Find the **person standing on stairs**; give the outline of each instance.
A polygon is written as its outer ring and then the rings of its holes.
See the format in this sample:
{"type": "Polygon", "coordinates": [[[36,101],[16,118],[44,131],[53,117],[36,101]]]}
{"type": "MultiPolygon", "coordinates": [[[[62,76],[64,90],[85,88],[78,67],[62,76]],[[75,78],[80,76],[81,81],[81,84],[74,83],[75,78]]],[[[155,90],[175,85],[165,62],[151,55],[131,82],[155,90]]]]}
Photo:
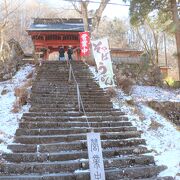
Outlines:
{"type": "Polygon", "coordinates": [[[68,57],[68,61],[71,61],[72,59],[73,50],[71,46],[69,46],[67,51],[68,57]]]}
{"type": "Polygon", "coordinates": [[[65,61],[65,52],[64,47],[61,46],[59,49],[59,61],[65,61]]]}

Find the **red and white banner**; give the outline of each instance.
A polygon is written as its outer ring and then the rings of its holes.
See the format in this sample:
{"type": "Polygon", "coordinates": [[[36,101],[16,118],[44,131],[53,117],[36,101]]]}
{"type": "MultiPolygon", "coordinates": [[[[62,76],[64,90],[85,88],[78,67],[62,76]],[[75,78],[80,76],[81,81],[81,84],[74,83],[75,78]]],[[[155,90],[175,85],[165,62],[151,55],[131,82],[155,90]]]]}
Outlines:
{"type": "Polygon", "coordinates": [[[81,56],[89,56],[90,54],[90,37],[89,32],[82,32],[78,33],[80,34],[80,42],[81,56]]]}
{"type": "Polygon", "coordinates": [[[101,88],[103,88],[115,86],[114,80],[114,76],[111,59],[109,47],[108,40],[107,38],[102,38],[104,39],[94,40],[96,41],[91,41],[92,45],[93,52],[97,67],[99,75],[99,83],[101,88]]]}

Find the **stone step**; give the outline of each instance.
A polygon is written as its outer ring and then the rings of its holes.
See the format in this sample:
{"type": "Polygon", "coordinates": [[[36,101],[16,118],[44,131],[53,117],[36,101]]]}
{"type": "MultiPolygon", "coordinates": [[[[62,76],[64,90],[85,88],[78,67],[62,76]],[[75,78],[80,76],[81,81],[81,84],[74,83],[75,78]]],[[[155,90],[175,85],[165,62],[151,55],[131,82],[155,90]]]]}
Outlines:
{"type": "MultiPolygon", "coordinates": [[[[134,179],[149,180],[173,180],[171,179],[167,179],[155,177],[162,171],[166,168],[163,166],[158,166],[154,165],[148,166],[142,165],[144,166],[138,166],[122,168],[113,168],[106,170],[105,171],[106,176],[106,180],[118,180],[123,179],[130,180],[134,179]],[[153,177],[155,178],[150,178],[153,177]],[[146,179],[141,179],[144,178],[146,179]]],[[[80,169],[72,173],[56,173],[50,174],[52,173],[46,174],[38,174],[20,175],[8,176],[10,175],[5,176],[1,176],[0,179],[7,180],[90,180],[90,176],[88,171],[83,171],[80,169]]]]}
{"type": "MultiPolygon", "coordinates": [[[[64,151],[68,151],[81,150],[79,151],[87,150],[87,145],[86,140],[81,140],[83,141],[69,142],[54,143],[48,144],[42,144],[38,145],[30,144],[12,144],[8,145],[8,149],[12,150],[12,152],[19,153],[27,152],[30,153],[36,153],[34,152],[44,153],[57,152],[64,151]]],[[[137,146],[138,148],[138,145],[145,145],[145,140],[143,139],[136,138],[132,138],[130,139],[111,140],[103,140],[101,141],[103,150],[104,149],[109,148],[117,148],[137,146]]]]}
{"type": "MultiPolygon", "coordinates": [[[[77,100],[77,94],[68,94],[68,93],[66,94],[62,93],[61,96],[54,96],[56,97],[49,96],[49,98],[47,94],[47,96],[36,96],[36,97],[32,94],[31,100],[33,101],[36,100],[48,100],[55,101],[63,99],[67,99],[72,98],[73,100],[77,100]]],[[[81,95],[83,101],[84,100],[92,100],[90,101],[95,100],[110,100],[110,97],[107,95],[102,96],[100,95],[94,95],[88,94],[90,95],[81,95]]]]}
{"type": "MultiPolygon", "coordinates": [[[[45,97],[39,98],[34,99],[36,98],[34,98],[30,100],[33,103],[31,104],[35,103],[34,104],[36,103],[43,104],[52,104],[50,103],[59,104],[66,103],[66,105],[68,101],[69,104],[78,104],[77,96],[75,97],[65,97],[65,96],[61,98],[50,97],[46,98],[45,97]]],[[[96,103],[98,104],[103,103],[103,100],[105,104],[106,103],[110,101],[107,97],[106,99],[104,98],[86,98],[82,97],[83,104],[89,104],[98,102],[96,103]]]]}
{"type": "MultiPolygon", "coordinates": [[[[59,65],[55,66],[52,65],[51,67],[49,66],[50,67],[46,66],[43,66],[38,69],[38,74],[45,74],[50,72],[54,73],[55,72],[60,72],[69,71],[69,66],[62,66],[64,65],[57,66],[59,65]]],[[[90,72],[92,73],[86,65],[80,64],[82,65],[77,65],[73,66],[73,69],[74,73],[78,72],[76,73],[90,72]],[[78,68],[82,68],[81,70],[78,68]]]]}
{"type": "MultiPolygon", "coordinates": [[[[34,96],[34,92],[31,96],[31,101],[38,100],[45,100],[58,101],[63,99],[66,100],[70,99],[77,100],[77,96],[76,92],[75,94],[69,94],[68,92],[60,94],[56,94],[56,90],[54,90],[52,95],[51,92],[52,91],[48,91],[46,95],[45,96],[43,91],[42,90],[42,95],[40,95],[38,96],[36,92],[34,96]]],[[[100,95],[96,94],[80,94],[83,100],[86,101],[108,101],[106,100],[110,101],[110,99],[109,95],[105,95],[103,96],[99,94],[100,95]]]]}
{"type": "MultiPolygon", "coordinates": [[[[17,143],[28,144],[40,144],[51,143],[66,142],[70,142],[82,140],[86,140],[87,138],[87,134],[85,133],[80,133],[82,134],[77,134],[59,135],[42,135],[36,136],[38,135],[32,136],[33,135],[26,136],[24,135],[20,136],[16,136],[14,141],[17,143]]],[[[133,131],[129,132],[115,132],[105,133],[107,132],[101,133],[101,139],[104,140],[122,139],[135,138],[139,138],[141,137],[141,133],[137,131],[133,131]]]]}
{"type": "MultiPolygon", "coordinates": [[[[41,76],[43,76],[45,79],[47,75],[47,78],[56,77],[59,75],[61,75],[60,77],[68,76],[69,74],[69,68],[65,67],[61,68],[55,68],[51,69],[44,68],[41,70],[36,71],[38,72],[38,77],[41,76]],[[54,69],[54,71],[52,70],[54,69]],[[63,75],[65,76],[62,76],[63,75]]],[[[84,66],[80,72],[78,68],[74,68],[73,70],[75,75],[75,77],[79,75],[84,75],[88,76],[90,74],[94,74],[90,71],[89,70],[89,69],[85,67],[84,66]]]]}
{"type": "MultiPolygon", "coordinates": [[[[70,83],[68,78],[67,78],[63,80],[64,79],[44,79],[44,80],[41,78],[40,77],[39,84],[33,84],[33,91],[34,89],[34,88],[38,88],[38,86],[40,90],[41,86],[43,88],[47,88],[48,86],[52,88],[59,88],[57,87],[64,89],[62,88],[66,88],[77,87],[77,85],[74,81],[70,81],[70,83]],[[48,85],[51,83],[55,85],[48,85]],[[46,83],[43,82],[46,81],[46,83]],[[45,84],[48,83],[49,83],[49,84],[45,84]],[[61,81],[61,85],[60,83],[61,81]]],[[[92,79],[84,79],[84,81],[78,80],[77,78],[77,82],[78,84],[80,89],[85,90],[87,87],[87,89],[96,90],[103,90],[99,87],[98,86],[98,82],[92,79]]]]}
{"type": "MultiPolygon", "coordinates": [[[[84,101],[83,99],[83,103],[88,105],[95,104],[101,104],[99,105],[104,104],[106,104],[104,105],[109,104],[107,105],[112,104],[111,102],[107,100],[102,100],[104,101],[100,100],[102,101],[95,100],[97,101],[93,100],[95,101],[91,100],[93,101],[89,100],[84,101]]],[[[56,101],[50,102],[49,103],[47,102],[46,104],[56,104],[54,105],[59,104],[57,105],[66,104],[64,102],[56,99],[56,101]]],[[[69,98],[69,99],[68,103],[71,104],[77,105],[78,103],[77,99],[73,101],[73,100],[69,98]]],[[[43,101],[39,101],[37,102],[31,102],[31,106],[38,104],[44,104],[44,102],[43,101]]],[[[48,97],[52,97],[52,98],[56,96],[50,96],[48,97]]],[[[67,102],[66,103],[67,105],[67,102]]]]}
{"type": "MultiPolygon", "coordinates": [[[[66,108],[68,109],[73,108],[78,109],[78,105],[76,104],[56,104],[52,103],[44,104],[37,104],[37,103],[35,104],[34,102],[33,107],[34,108],[40,109],[43,108],[62,108],[60,109],[64,108],[62,109],[66,108]]],[[[111,104],[88,104],[84,103],[84,107],[85,109],[88,108],[113,108],[113,105],[111,104]]]]}
{"type": "MultiPolygon", "coordinates": [[[[60,89],[59,93],[56,88],[44,88],[40,89],[40,87],[38,90],[34,90],[33,88],[32,93],[32,97],[37,95],[39,96],[43,96],[45,97],[49,95],[54,96],[60,97],[64,94],[73,95],[77,95],[77,91],[76,90],[78,89],[66,89],[64,88],[60,89]],[[46,92],[43,92],[44,91],[46,92]]],[[[86,89],[82,91],[81,89],[81,94],[84,95],[91,95],[89,94],[93,95],[91,94],[95,95],[97,94],[101,96],[101,97],[108,96],[106,92],[102,92],[98,90],[99,91],[95,90],[90,91],[92,90],[91,89],[86,88],[86,89]]]]}
{"type": "MultiPolygon", "coordinates": [[[[51,82],[40,82],[42,81],[38,82],[38,84],[33,84],[32,90],[37,89],[47,89],[48,87],[53,88],[58,88],[62,90],[70,90],[68,91],[72,90],[72,91],[76,90],[77,87],[76,84],[72,83],[65,83],[61,82],[61,84],[58,80],[58,82],[54,82],[54,84],[51,80],[51,82]],[[63,86],[63,84],[67,85],[68,86],[63,86]]],[[[84,92],[88,91],[93,92],[99,92],[106,93],[104,92],[103,91],[103,90],[99,88],[95,82],[93,83],[86,83],[88,82],[80,84],[79,83],[79,87],[82,92],[84,91],[84,92]]]]}
{"type": "MultiPolygon", "coordinates": [[[[45,173],[57,173],[61,172],[62,173],[69,172],[73,173],[74,171],[79,169],[84,170],[89,169],[88,160],[89,159],[84,159],[82,160],[71,160],[67,161],[51,162],[44,162],[22,163],[6,163],[0,166],[0,170],[1,174],[16,174],[45,173]]],[[[152,156],[146,156],[140,155],[138,156],[124,157],[120,157],[108,159],[103,158],[105,170],[106,169],[111,168],[123,168],[131,166],[131,167],[139,165],[154,165],[154,160],[152,156]]]]}
{"type": "MultiPolygon", "coordinates": [[[[72,79],[71,77],[70,82],[69,81],[69,72],[62,72],[61,75],[58,71],[57,74],[53,76],[51,74],[51,77],[49,77],[48,78],[49,74],[45,74],[37,77],[36,82],[38,79],[40,83],[46,81],[44,80],[48,80],[45,82],[51,82],[49,81],[53,82],[60,81],[67,83],[65,82],[69,83],[71,82],[72,84],[74,81],[73,77],[72,79]],[[44,76],[47,76],[45,79],[44,76]]],[[[76,74],[76,79],[77,83],[81,82],[85,84],[88,83],[93,83],[95,82],[95,78],[92,78],[91,74],[87,75],[87,74],[85,75],[81,74],[81,75],[76,74]]]]}
{"type": "MultiPolygon", "coordinates": [[[[43,93],[43,91],[52,92],[50,91],[55,92],[52,90],[56,90],[57,91],[53,94],[51,95],[55,95],[59,97],[60,97],[64,95],[77,95],[77,90],[76,88],[72,89],[64,89],[60,87],[51,87],[47,88],[49,87],[43,88],[45,87],[39,88],[39,87],[37,88],[33,88],[32,90],[33,96],[39,95],[43,96],[43,94],[45,94],[44,96],[48,94],[46,93],[43,93]],[[40,93],[37,92],[42,92],[40,93]]],[[[83,89],[81,90],[80,88],[80,94],[83,96],[87,95],[90,96],[94,95],[95,96],[99,96],[104,97],[105,94],[105,96],[108,95],[104,92],[96,90],[90,91],[88,90],[90,89],[85,88],[87,89],[83,89]]]]}
{"type": "MultiPolygon", "coordinates": [[[[62,112],[75,111],[79,111],[79,110],[78,106],[77,108],[35,108],[31,107],[29,110],[29,112],[40,112],[38,111],[45,112],[62,112]]],[[[111,108],[85,108],[85,111],[88,112],[99,112],[108,111],[112,111],[115,109],[111,108]]],[[[82,112],[82,109],[81,110],[82,112]]]]}
{"type": "MultiPolygon", "coordinates": [[[[40,80],[38,84],[33,84],[32,89],[32,90],[39,89],[48,89],[48,87],[52,89],[54,88],[55,89],[57,88],[61,90],[70,90],[68,91],[72,90],[72,91],[76,90],[77,86],[77,84],[73,82],[68,82],[68,79],[67,81],[59,80],[57,82],[52,80],[50,80],[45,82],[40,80]]],[[[93,81],[91,79],[90,83],[88,80],[83,81],[85,82],[78,83],[79,87],[79,89],[83,92],[84,90],[84,92],[88,91],[88,90],[92,92],[94,91],[101,92],[103,93],[103,89],[102,89],[98,86],[96,81],[91,82],[93,81]]]]}
{"type": "MultiPolygon", "coordinates": [[[[37,121],[35,122],[22,122],[19,124],[19,128],[33,128],[31,129],[40,128],[55,128],[53,129],[61,128],[79,127],[78,128],[80,127],[85,128],[83,127],[88,127],[88,126],[87,122],[80,122],[76,121],[70,122],[47,122],[37,121]]],[[[128,126],[132,126],[132,123],[128,121],[118,121],[114,122],[112,121],[108,121],[106,122],[89,122],[90,127],[111,127],[128,126]]]]}
{"type": "MultiPolygon", "coordinates": [[[[41,128],[39,129],[26,129],[18,128],[16,131],[16,136],[25,135],[61,135],[68,134],[73,133],[71,134],[78,133],[85,133],[89,132],[89,128],[85,128],[77,127],[75,128],[68,128],[50,129],[41,128]]],[[[137,129],[136,127],[128,126],[121,126],[119,127],[110,127],[112,128],[107,127],[93,128],[94,132],[100,132],[98,133],[107,132],[126,132],[126,131],[130,132],[132,131],[136,131],[137,129]]]]}
{"type": "MultiPolygon", "coordinates": [[[[36,80],[34,81],[37,82],[39,80],[40,83],[45,81],[46,79],[46,82],[55,82],[62,81],[62,83],[69,83],[67,84],[71,83],[74,84],[75,82],[73,78],[69,79],[69,72],[63,72],[61,73],[57,72],[57,75],[53,77],[49,77],[52,76],[48,74],[44,75],[37,76],[36,80]]],[[[95,84],[96,80],[95,78],[91,77],[90,78],[91,74],[85,75],[77,75],[76,73],[75,77],[76,75],[76,80],[79,85],[81,81],[84,84],[90,83],[95,84]]]]}
{"type": "Polygon", "coordinates": [[[128,117],[124,116],[87,116],[89,117],[81,116],[77,117],[65,116],[47,117],[43,117],[41,116],[37,117],[23,116],[23,118],[21,120],[24,122],[34,122],[38,121],[43,122],[67,122],[69,121],[74,122],[72,121],[84,122],[88,119],[89,122],[97,122],[114,121],[112,120],[117,121],[128,121],[128,117]]]}
{"type": "MultiPolygon", "coordinates": [[[[51,162],[56,161],[60,161],[82,159],[88,159],[88,152],[86,151],[69,151],[65,152],[49,153],[7,153],[2,155],[3,159],[9,162],[14,162],[18,163],[27,162],[40,162],[49,161],[51,162]]],[[[133,155],[137,155],[144,154],[149,152],[146,147],[141,146],[137,147],[133,147],[118,148],[104,149],[102,150],[104,159],[105,158],[118,157],[118,156],[121,157],[129,155],[131,156],[133,155]]]]}
{"type": "MultiPolygon", "coordinates": [[[[77,85],[73,82],[70,82],[69,84],[68,80],[66,81],[61,80],[57,80],[57,82],[52,80],[50,80],[45,83],[43,82],[45,81],[39,81],[39,83],[37,84],[33,84],[32,89],[33,90],[39,89],[38,90],[42,88],[43,89],[48,89],[48,87],[52,89],[55,88],[53,89],[59,88],[61,90],[71,90],[72,87],[72,91],[76,89],[77,85]],[[53,83],[53,85],[50,85],[50,83],[53,83]]],[[[86,80],[85,82],[79,83],[78,82],[79,88],[83,93],[84,90],[84,92],[89,90],[90,91],[104,92],[102,91],[104,90],[99,87],[98,86],[96,81],[90,82],[89,82],[86,80]]]]}
{"type": "MultiPolygon", "coordinates": [[[[38,74],[46,74],[51,73],[58,72],[62,73],[60,72],[67,72],[65,71],[69,72],[69,66],[64,66],[60,65],[62,66],[50,66],[52,67],[44,66],[40,67],[40,69],[38,69],[38,74]]],[[[92,73],[86,65],[82,65],[78,66],[73,66],[73,69],[74,73],[81,73],[85,72],[92,73]]]]}
{"type": "MultiPolygon", "coordinates": [[[[35,81],[37,80],[44,81],[46,78],[48,82],[51,79],[57,81],[55,80],[60,80],[65,81],[69,79],[69,70],[66,70],[61,72],[57,71],[53,72],[54,73],[50,72],[38,74],[36,79],[35,81]],[[54,74],[55,73],[57,74],[54,74]]],[[[80,74],[77,70],[75,73],[75,76],[76,80],[80,80],[76,82],[80,82],[79,81],[85,82],[86,78],[88,80],[94,80],[96,79],[92,76],[93,74],[89,72],[87,72],[87,70],[85,71],[81,73],[80,74]]],[[[71,75],[70,80],[72,82],[74,82],[74,79],[71,75]]]]}
{"type": "MultiPolygon", "coordinates": [[[[54,95],[55,97],[56,98],[61,98],[65,96],[70,97],[74,97],[74,95],[77,99],[77,92],[71,93],[70,93],[65,90],[62,91],[64,92],[60,92],[55,89],[51,90],[49,89],[45,92],[42,91],[44,90],[39,91],[39,93],[37,92],[32,92],[32,93],[31,97],[34,98],[44,98],[49,97],[53,98],[54,95]]],[[[83,97],[90,97],[94,98],[93,97],[102,99],[102,101],[104,97],[104,99],[109,98],[110,101],[109,95],[108,95],[104,93],[105,94],[98,93],[100,94],[94,93],[95,94],[89,93],[90,94],[85,93],[80,95],[83,97]]]]}
{"type": "MultiPolygon", "coordinates": [[[[43,94],[38,96],[33,94],[31,96],[31,101],[33,101],[31,102],[40,100],[54,102],[59,102],[57,101],[61,102],[62,100],[66,100],[66,102],[67,104],[70,100],[73,101],[77,102],[77,94],[64,94],[64,93],[60,95],[54,94],[49,95],[47,94],[48,95],[43,95],[43,94]]],[[[83,102],[87,103],[89,102],[93,103],[100,102],[112,104],[111,100],[110,102],[110,97],[107,95],[106,94],[103,98],[100,94],[99,96],[97,95],[92,95],[88,94],[90,95],[81,95],[81,97],[83,101],[83,102]]]]}
{"type": "MultiPolygon", "coordinates": [[[[48,68],[48,69],[45,67],[40,67],[42,68],[37,71],[38,73],[38,75],[49,75],[51,78],[51,74],[52,76],[55,75],[57,76],[58,73],[63,74],[61,73],[65,73],[69,74],[69,67],[58,67],[48,68]]],[[[83,65],[81,70],[78,69],[82,67],[78,66],[80,67],[76,67],[74,66],[73,70],[74,74],[84,74],[84,73],[88,74],[93,73],[87,68],[89,67],[84,66],[83,65]]]]}
{"type": "MultiPolygon", "coordinates": [[[[69,112],[71,111],[67,112],[44,112],[38,111],[40,112],[28,112],[23,114],[23,118],[25,116],[35,117],[39,116],[44,117],[49,117],[49,116],[53,118],[53,117],[62,116],[74,116],[72,117],[80,116],[84,116],[84,113],[80,112],[74,112],[76,111],[69,112]]],[[[114,111],[100,112],[86,112],[86,113],[88,117],[91,116],[120,116],[125,115],[125,113],[118,110],[114,111]]]]}
{"type": "MultiPolygon", "coordinates": [[[[43,86],[47,87],[45,86],[57,87],[55,86],[59,87],[66,88],[76,87],[77,85],[74,80],[70,80],[69,82],[69,77],[66,77],[66,79],[43,79],[43,77],[39,77],[39,79],[34,80],[33,83],[33,87],[43,86]]],[[[97,80],[92,78],[93,79],[85,79],[85,77],[83,81],[79,80],[81,79],[77,80],[77,82],[80,88],[96,89],[103,90],[98,86],[98,82],[97,80]]]]}
{"type": "MultiPolygon", "coordinates": [[[[61,73],[62,74],[58,73],[57,73],[56,77],[49,77],[52,76],[48,74],[44,75],[37,76],[36,80],[35,81],[35,82],[39,81],[41,83],[46,81],[46,82],[50,83],[53,82],[51,83],[57,82],[57,83],[61,81],[64,84],[75,84],[75,82],[73,78],[72,77],[69,81],[69,76],[67,71],[67,73],[65,72],[61,73]]],[[[79,85],[80,83],[81,85],[81,83],[85,85],[88,84],[92,83],[93,85],[97,85],[97,83],[95,82],[97,82],[95,78],[91,77],[92,78],[88,77],[88,75],[85,76],[81,75],[82,76],[76,77],[76,80],[79,85]]],[[[92,75],[90,74],[89,74],[90,77],[92,75]]]]}
{"type": "MultiPolygon", "coordinates": [[[[46,66],[42,65],[44,66],[39,67],[38,72],[39,74],[43,73],[47,74],[46,73],[50,72],[54,73],[52,72],[63,72],[68,70],[69,72],[69,66],[65,65],[61,65],[57,64],[58,65],[49,65],[51,66],[47,65],[48,66],[44,65],[46,66]]],[[[76,65],[74,66],[73,64],[73,70],[75,74],[75,72],[82,73],[80,72],[86,71],[90,72],[88,66],[87,66],[83,64],[78,64],[80,65],[76,65]]]]}

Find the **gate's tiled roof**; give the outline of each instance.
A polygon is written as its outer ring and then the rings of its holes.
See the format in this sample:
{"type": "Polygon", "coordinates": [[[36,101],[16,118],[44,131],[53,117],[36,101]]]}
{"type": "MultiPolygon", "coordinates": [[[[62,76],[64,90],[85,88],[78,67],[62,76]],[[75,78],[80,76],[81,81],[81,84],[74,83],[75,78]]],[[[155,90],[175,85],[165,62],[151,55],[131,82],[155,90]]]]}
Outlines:
{"type": "Polygon", "coordinates": [[[79,19],[64,19],[56,18],[52,19],[48,18],[36,18],[27,31],[73,31],[80,32],[84,31],[84,27],[82,19],[78,18],[79,19]]]}

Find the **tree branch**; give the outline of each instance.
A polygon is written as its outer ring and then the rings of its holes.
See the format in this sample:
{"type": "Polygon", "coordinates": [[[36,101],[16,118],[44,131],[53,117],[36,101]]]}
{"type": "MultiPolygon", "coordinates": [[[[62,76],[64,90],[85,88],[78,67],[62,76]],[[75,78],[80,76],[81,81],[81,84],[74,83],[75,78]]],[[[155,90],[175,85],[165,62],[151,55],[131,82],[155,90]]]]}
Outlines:
{"type": "Polygon", "coordinates": [[[71,2],[75,10],[81,15],[82,15],[82,11],[79,9],[77,3],[76,5],[76,1],[72,2],[71,2]]]}
{"type": "Polygon", "coordinates": [[[102,14],[104,10],[107,5],[107,3],[111,0],[101,0],[101,2],[99,7],[95,12],[95,16],[94,14],[92,26],[94,28],[98,28],[101,18],[102,14]]]}

